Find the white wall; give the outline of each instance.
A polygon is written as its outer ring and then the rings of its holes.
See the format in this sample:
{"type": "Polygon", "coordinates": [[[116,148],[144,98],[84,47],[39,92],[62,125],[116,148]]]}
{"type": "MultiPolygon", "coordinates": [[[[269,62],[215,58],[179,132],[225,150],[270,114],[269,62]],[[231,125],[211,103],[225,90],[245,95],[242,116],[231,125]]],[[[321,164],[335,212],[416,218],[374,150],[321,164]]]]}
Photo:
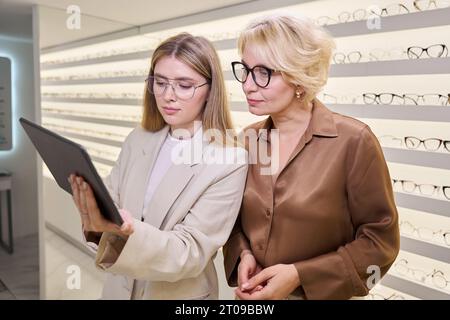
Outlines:
{"type": "Polygon", "coordinates": [[[34,148],[27,138],[18,121],[21,116],[31,120],[35,120],[34,76],[33,55],[33,46],[32,41],[21,38],[16,38],[2,35],[0,29],[0,56],[5,56],[11,59],[12,69],[12,114],[13,146],[12,150],[6,151],[0,151],[0,169],[5,169],[13,173],[12,205],[13,207],[13,228],[14,238],[17,238],[38,232],[38,213],[37,184],[36,153],[34,148]]]}

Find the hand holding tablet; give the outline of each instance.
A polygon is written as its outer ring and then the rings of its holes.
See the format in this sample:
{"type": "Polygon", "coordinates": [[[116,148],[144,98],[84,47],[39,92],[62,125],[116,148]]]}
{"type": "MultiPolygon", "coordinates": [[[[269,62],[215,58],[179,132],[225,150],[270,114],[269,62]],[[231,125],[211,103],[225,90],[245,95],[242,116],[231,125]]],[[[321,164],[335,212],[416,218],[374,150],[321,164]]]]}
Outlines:
{"type": "Polygon", "coordinates": [[[21,117],[20,122],[35,147],[60,187],[73,196],[72,186],[68,179],[73,174],[77,175],[87,182],[99,212],[107,220],[121,227],[124,221],[101,178],[98,174],[86,150],[80,145],[51,131],[21,117]]]}

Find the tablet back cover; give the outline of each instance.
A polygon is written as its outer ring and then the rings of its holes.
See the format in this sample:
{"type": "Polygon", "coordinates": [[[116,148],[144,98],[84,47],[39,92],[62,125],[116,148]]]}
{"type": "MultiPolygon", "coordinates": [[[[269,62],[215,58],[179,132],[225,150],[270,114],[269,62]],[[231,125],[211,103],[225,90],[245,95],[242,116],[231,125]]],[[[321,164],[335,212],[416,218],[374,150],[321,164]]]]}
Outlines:
{"type": "Polygon", "coordinates": [[[86,150],[80,145],[51,131],[21,117],[20,122],[35,147],[55,179],[57,183],[62,189],[72,195],[72,192],[68,177],[73,173],[84,178],[89,184],[93,190],[100,212],[109,220],[121,226],[123,221],[110,195],[101,178],[98,174],[86,150]]]}

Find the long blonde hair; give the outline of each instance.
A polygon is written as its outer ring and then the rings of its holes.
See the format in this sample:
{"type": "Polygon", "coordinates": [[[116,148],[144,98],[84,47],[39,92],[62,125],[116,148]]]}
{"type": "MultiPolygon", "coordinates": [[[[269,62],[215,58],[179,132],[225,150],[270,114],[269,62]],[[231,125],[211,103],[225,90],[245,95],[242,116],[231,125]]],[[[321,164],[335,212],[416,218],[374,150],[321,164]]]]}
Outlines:
{"type": "MultiPolygon", "coordinates": [[[[234,130],[229,109],[225,84],[221,68],[220,60],[214,47],[206,38],[199,36],[194,36],[188,33],[181,33],[167,39],[156,48],[152,56],[150,71],[148,76],[153,76],[156,63],[163,57],[174,57],[183,62],[208,80],[210,84],[210,88],[209,95],[202,114],[202,122],[203,130],[214,129],[219,130],[224,138],[231,132],[234,130]]],[[[155,97],[145,87],[143,116],[141,124],[144,129],[153,132],[160,130],[167,124],[157,108],[155,97]]]]}

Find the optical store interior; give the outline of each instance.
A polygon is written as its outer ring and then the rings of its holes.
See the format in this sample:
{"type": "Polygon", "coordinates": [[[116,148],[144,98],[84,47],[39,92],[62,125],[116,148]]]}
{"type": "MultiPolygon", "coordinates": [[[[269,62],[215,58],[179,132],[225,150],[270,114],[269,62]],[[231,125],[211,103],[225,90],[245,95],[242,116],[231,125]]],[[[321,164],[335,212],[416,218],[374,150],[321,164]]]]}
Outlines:
{"type": "MultiPolygon", "coordinates": [[[[60,188],[19,124],[20,117],[31,120],[85,147],[101,177],[106,177],[117,160],[124,139],[139,124],[142,115],[143,93],[153,51],[162,40],[181,32],[204,36],[213,43],[221,59],[233,121],[238,131],[266,117],[251,115],[240,83],[234,79],[230,62],[240,60],[237,48],[238,35],[252,19],[278,12],[307,17],[324,27],[334,38],[336,43],[327,84],[317,97],[332,111],[358,119],[369,125],[380,142],[392,180],[400,227],[400,251],[390,270],[365,298],[369,300],[450,300],[450,0],[318,0],[314,1],[288,0],[201,0],[193,1],[171,0],[92,1],[82,0],[0,0],[0,300],[31,299],[71,300],[100,298],[106,274],[94,266],[95,256],[86,246],[82,237],[80,218],[71,196],[60,188]],[[81,284],[75,289],[66,284],[74,265],[81,270],[81,284]],[[80,24],[71,23],[75,14],[80,24]]],[[[219,280],[219,299],[234,299],[234,288],[230,288],[225,280],[222,250],[214,260],[219,280]]]]}

